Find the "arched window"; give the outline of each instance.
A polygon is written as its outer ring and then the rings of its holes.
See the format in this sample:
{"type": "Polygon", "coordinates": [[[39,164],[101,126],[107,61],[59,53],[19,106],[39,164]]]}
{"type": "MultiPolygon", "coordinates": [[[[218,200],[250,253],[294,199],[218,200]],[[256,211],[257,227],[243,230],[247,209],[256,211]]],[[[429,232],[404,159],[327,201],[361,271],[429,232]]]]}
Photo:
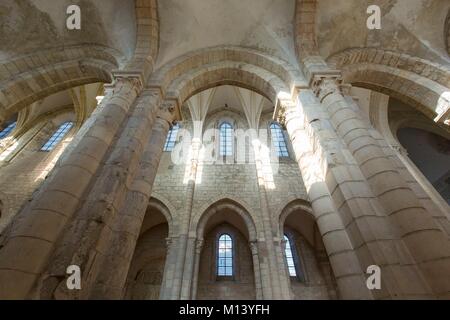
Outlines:
{"type": "Polygon", "coordinates": [[[219,237],[218,245],[217,260],[217,276],[229,277],[233,276],[233,241],[230,235],[224,234],[219,237]]]}
{"type": "Polygon", "coordinates": [[[233,154],[233,127],[230,123],[226,122],[225,122],[220,125],[219,129],[220,133],[220,137],[219,141],[220,145],[220,150],[219,152],[220,156],[232,156],[233,154]]]}
{"type": "Polygon", "coordinates": [[[0,133],[0,139],[6,138],[11,132],[15,129],[17,122],[14,121],[6,126],[0,133]]]}
{"type": "Polygon", "coordinates": [[[286,243],[285,246],[285,250],[286,262],[288,267],[289,273],[291,277],[296,277],[297,275],[296,267],[295,265],[293,252],[290,240],[285,234],[284,239],[286,243]]]}
{"type": "Polygon", "coordinates": [[[287,147],[283,131],[280,125],[276,123],[272,123],[270,126],[272,142],[272,145],[275,149],[277,153],[278,157],[289,157],[289,153],[287,147]]]}
{"type": "Polygon", "coordinates": [[[175,146],[178,133],[179,129],[179,124],[175,124],[169,131],[164,147],[164,151],[167,152],[172,152],[175,146]]]}
{"type": "Polygon", "coordinates": [[[45,151],[47,152],[53,150],[55,147],[64,137],[73,126],[73,122],[68,121],[68,122],[63,123],[52,136],[43,146],[40,151],[45,151]]]}

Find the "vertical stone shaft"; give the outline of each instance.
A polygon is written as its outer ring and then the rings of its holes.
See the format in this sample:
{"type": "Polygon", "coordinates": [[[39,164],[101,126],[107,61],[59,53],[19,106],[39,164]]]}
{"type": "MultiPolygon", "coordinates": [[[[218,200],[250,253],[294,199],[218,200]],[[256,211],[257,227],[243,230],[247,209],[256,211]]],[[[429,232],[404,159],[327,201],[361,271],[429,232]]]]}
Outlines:
{"type": "Polygon", "coordinates": [[[95,174],[122,122],[140,90],[140,84],[136,79],[122,78],[117,80],[111,97],[95,115],[95,120],[75,147],[66,154],[61,160],[49,178],[41,187],[35,198],[17,216],[8,232],[4,237],[0,246],[0,298],[13,298],[18,299],[29,298],[33,286],[46,265],[58,239],[61,235],[66,225],[76,211],[82,196],[95,174]]]}
{"type": "MultiPolygon", "coordinates": [[[[255,280],[256,300],[262,300],[263,298],[263,294],[262,281],[263,281],[261,273],[260,262],[258,250],[258,244],[257,240],[249,243],[252,255],[253,266],[254,270],[255,280]]],[[[270,292],[267,296],[271,296],[270,292]]]]}
{"type": "Polygon", "coordinates": [[[174,284],[175,290],[180,286],[180,291],[179,295],[180,299],[186,300],[191,298],[191,289],[194,273],[194,262],[196,242],[196,234],[189,235],[189,231],[192,214],[193,202],[195,194],[195,189],[200,150],[202,146],[202,142],[201,139],[194,137],[194,138],[191,144],[192,152],[190,174],[186,194],[186,208],[184,216],[181,221],[180,233],[182,237],[186,237],[186,241],[179,242],[180,251],[178,255],[177,264],[183,269],[175,269],[181,271],[181,284],[177,280],[174,284]]]}
{"type": "Polygon", "coordinates": [[[285,123],[308,194],[317,223],[330,259],[343,257],[344,263],[332,263],[333,269],[338,285],[341,298],[346,299],[372,299],[372,295],[365,285],[365,279],[361,264],[356,254],[352,241],[347,233],[342,219],[329,193],[322,170],[326,157],[320,147],[323,143],[319,137],[326,137],[325,133],[317,132],[312,126],[318,117],[313,117],[309,119],[305,115],[308,109],[305,105],[311,101],[303,101],[301,106],[294,104],[286,105],[285,116],[285,123]]]}
{"type": "Polygon", "coordinates": [[[196,243],[195,256],[194,267],[192,285],[191,295],[191,299],[194,300],[197,298],[197,293],[199,272],[201,253],[203,248],[204,242],[204,240],[197,240],[196,243]]]}
{"type": "Polygon", "coordinates": [[[356,160],[369,184],[393,223],[398,227],[401,237],[409,250],[433,291],[439,297],[448,296],[450,291],[450,277],[446,276],[450,270],[450,247],[447,237],[434,222],[431,215],[422,205],[399,173],[390,159],[386,156],[378,143],[371,135],[366,124],[359,118],[358,114],[354,111],[341,93],[334,79],[324,78],[318,80],[316,89],[322,103],[330,116],[331,122],[336,131],[346,144],[356,160]]]}
{"type": "MultiPolygon", "coordinates": [[[[282,250],[279,246],[275,246],[275,236],[272,218],[270,211],[267,196],[266,183],[263,167],[263,161],[261,155],[261,146],[259,140],[254,137],[252,139],[256,169],[258,177],[258,183],[259,193],[261,212],[261,216],[263,224],[265,243],[267,247],[267,255],[266,259],[268,268],[267,267],[268,274],[262,277],[265,279],[269,279],[269,281],[263,281],[263,299],[290,299],[289,283],[287,281],[286,275],[279,273],[280,269],[279,260],[276,254],[282,250]],[[272,291],[270,296],[266,296],[270,293],[265,289],[267,285],[271,287],[272,291]]],[[[281,270],[284,270],[283,266],[281,270]]]]}
{"type": "MultiPolygon", "coordinates": [[[[313,103],[314,99],[311,92],[303,91],[300,95],[300,99],[305,116],[305,121],[317,137],[318,141],[324,153],[322,157],[325,161],[324,166],[327,170],[319,174],[321,178],[316,182],[325,181],[323,193],[330,193],[334,207],[338,211],[343,223],[343,230],[337,230],[321,229],[325,244],[334,244],[334,248],[338,248],[341,243],[339,234],[341,231],[346,233],[350,240],[363,271],[370,265],[374,264],[380,266],[382,271],[382,290],[372,291],[376,299],[412,296],[417,297],[426,297],[430,295],[430,290],[424,281],[419,280],[415,284],[405,281],[403,274],[413,274],[420,279],[420,272],[414,264],[408,250],[399,238],[398,231],[390,222],[377,197],[373,193],[358,165],[345,144],[331,126],[329,114],[320,103],[313,103]]],[[[328,251],[331,262],[335,265],[342,264],[348,254],[345,250],[333,251],[328,251]]],[[[337,274],[338,285],[346,275],[337,274]]]]}
{"type": "Polygon", "coordinates": [[[106,256],[100,268],[101,272],[97,277],[95,285],[89,295],[89,299],[118,299],[123,298],[128,272],[133,256],[134,252],[148,205],[159,164],[163,151],[164,143],[166,139],[172,119],[165,116],[158,116],[154,123],[152,133],[146,147],[140,163],[139,170],[134,179],[129,191],[127,192],[126,199],[112,228],[113,232],[113,236],[109,246],[106,250],[106,256]]]}
{"type": "MultiPolygon", "coordinates": [[[[137,170],[139,162],[152,127],[160,101],[159,93],[151,92],[143,92],[137,101],[132,113],[118,137],[117,143],[112,146],[110,154],[91,188],[84,204],[66,232],[53,256],[48,269],[48,275],[52,277],[63,274],[68,265],[79,265],[83,273],[83,288],[79,293],[67,292],[67,288],[63,285],[59,287],[56,296],[68,294],[83,298],[87,295],[92,284],[98,272],[99,265],[106,253],[105,248],[112,236],[112,225],[129,189],[137,170]]],[[[52,288],[43,288],[51,292],[52,288]]]]}
{"type": "Polygon", "coordinates": [[[175,264],[177,260],[178,248],[177,250],[178,242],[178,238],[169,236],[166,240],[167,244],[166,243],[167,251],[166,260],[164,268],[164,272],[162,282],[160,293],[160,300],[174,300],[172,289],[172,284],[175,277],[175,264]]]}

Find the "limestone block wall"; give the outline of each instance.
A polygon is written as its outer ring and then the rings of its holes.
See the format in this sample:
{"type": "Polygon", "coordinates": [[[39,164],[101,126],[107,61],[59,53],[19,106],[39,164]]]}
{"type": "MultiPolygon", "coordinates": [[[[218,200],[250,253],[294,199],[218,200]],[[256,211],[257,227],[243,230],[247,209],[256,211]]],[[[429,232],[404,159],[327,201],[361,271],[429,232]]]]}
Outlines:
{"type": "MultiPolygon", "coordinates": [[[[199,161],[193,200],[193,211],[192,218],[202,215],[209,206],[222,199],[229,198],[243,205],[249,212],[255,220],[255,224],[260,231],[260,197],[258,189],[258,180],[256,166],[252,157],[248,153],[253,153],[252,146],[247,142],[243,144],[237,143],[239,137],[235,139],[238,156],[234,155],[233,159],[224,161],[217,156],[218,148],[218,137],[210,137],[208,134],[203,142],[206,147],[207,152],[211,152],[207,161],[199,161]]],[[[293,151],[288,138],[286,138],[287,145],[290,152],[291,158],[281,158],[270,164],[271,172],[268,176],[267,192],[270,208],[274,221],[278,221],[278,216],[284,207],[290,202],[297,199],[307,200],[307,195],[298,166],[294,158],[293,151]]],[[[154,185],[152,196],[164,202],[168,202],[178,212],[172,212],[172,217],[181,214],[186,202],[187,178],[191,163],[175,164],[171,152],[164,152],[160,164],[154,185]]],[[[244,115],[228,111],[222,111],[213,114],[207,118],[204,130],[214,129],[221,120],[226,119],[235,125],[234,129],[244,131],[248,129],[244,115]]],[[[185,112],[186,121],[183,122],[181,127],[193,137],[193,126],[189,115],[185,112]]],[[[268,128],[271,118],[271,114],[265,114],[261,119],[260,128],[268,128]]],[[[185,136],[177,138],[178,144],[184,143],[185,136]]],[[[173,224],[177,224],[176,217],[173,224]]],[[[271,141],[269,136],[267,142],[271,141]]]]}
{"type": "Polygon", "coordinates": [[[291,277],[291,286],[296,300],[324,300],[334,298],[329,292],[330,288],[326,278],[328,276],[321,267],[318,261],[317,256],[318,253],[307,242],[302,236],[295,232],[293,249],[298,257],[298,263],[303,275],[301,280],[299,277],[291,277]]]}
{"type": "Polygon", "coordinates": [[[197,299],[202,300],[233,300],[237,299],[242,300],[250,300],[255,299],[256,295],[252,258],[250,248],[248,242],[242,234],[235,228],[227,224],[220,225],[209,232],[205,239],[205,244],[200,261],[198,290],[197,299]],[[221,278],[217,277],[216,268],[217,267],[216,258],[218,236],[224,233],[229,234],[233,239],[233,266],[234,276],[229,279],[221,278]]]}
{"type": "MultiPolygon", "coordinates": [[[[260,207],[257,176],[255,164],[200,164],[193,200],[193,216],[201,215],[209,206],[222,199],[229,198],[245,206],[253,217],[258,219],[260,207]]],[[[153,189],[152,196],[168,204],[177,211],[170,213],[175,217],[181,214],[186,201],[185,194],[187,185],[184,181],[187,164],[177,165],[172,162],[170,152],[165,152],[161,160],[153,189]]],[[[278,164],[279,170],[273,174],[274,188],[268,190],[268,197],[274,221],[278,221],[277,214],[290,202],[296,199],[307,199],[306,191],[303,185],[297,163],[292,160],[285,160],[278,164]]],[[[261,224],[257,219],[255,225],[261,224]]],[[[173,224],[177,224],[176,217],[173,224]]]]}
{"type": "Polygon", "coordinates": [[[17,145],[9,151],[7,150],[1,155],[0,168],[0,199],[3,204],[3,211],[0,220],[0,234],[7,225],[24,204],[31,199],[33,194],[45,179],[66,147],[70,142],[73,135],[73,131],[68,134],[65,139],[50,152],[41,152],[40,149],[49,138],[57,129],[62,122],[69,120],[73,120],[73,113],[68,113],[57,116],[49,121],[43,121],[38,123],[22,136],[17,139],[17,145]]]}
{"type": "Polygon", "coordinates": [[[159,299],[160,288],[162,281],[166,256],[166,238],[168,234],[168,225],[164,223],[152,228],[143,234],[139,239],[133,258],[128,276],[125,299],[151,300],[155,300],[159,299]]]}

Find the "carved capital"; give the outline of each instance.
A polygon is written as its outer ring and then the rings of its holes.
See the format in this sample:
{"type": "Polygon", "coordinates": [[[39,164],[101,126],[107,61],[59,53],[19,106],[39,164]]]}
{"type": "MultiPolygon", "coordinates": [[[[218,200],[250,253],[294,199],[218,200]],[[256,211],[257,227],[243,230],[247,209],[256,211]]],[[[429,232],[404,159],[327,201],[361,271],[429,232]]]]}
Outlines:
{"type": "Polygon", "coordinates": [[[197,239],[196,242],[195,248],[196,254],[200,254],[203,248],[204,244],[204,239],[197,239]]]}
{"type": "Polygon", "coordinates": [[[258,241],[256,240],[252,241],[249,242],[249,243],[252,254],[253,255],[258,255],[258,241]]]}
{"type": "MultiPolygon", "coordinates": [[[[321,102],[328,96],[332,94],[337,93],[343,94],[343,81],[340,72],[331,72],[329,73],[314,74],[311,80],[311,87],[313,91],[320,101],[321,102]]],[[[348,89],[348,86],[344,88],[348,89]]]]}
{"type": "Polygon", "coordinates": [[[113,90],[114,93],[121,89],[125,86],[131,86],[135,90],[136,94],[138,94],[142,91],[144,86],[144,82],[141,74],[139,73],[132,72],[116,71],[117,72],[113,72],[114,79],[113,90]]]}
{"type": "Polygon", "coordinates": [[[178,104],[176,100],[165,100],[160,104],[157,117],[162,119],[166,121],[170,124],[172,125],[175,120],[177,119],[178,109],[178,104]]]}
{"type": "Polygon", "coordinates": [[[291,99],[278,99],[278,101],[276,109],[274,115],[273,119],[285,127],[286,123],[286,120],[287,116],[290,112],[294,112],[296,108],[296,102],[291,99]]]}

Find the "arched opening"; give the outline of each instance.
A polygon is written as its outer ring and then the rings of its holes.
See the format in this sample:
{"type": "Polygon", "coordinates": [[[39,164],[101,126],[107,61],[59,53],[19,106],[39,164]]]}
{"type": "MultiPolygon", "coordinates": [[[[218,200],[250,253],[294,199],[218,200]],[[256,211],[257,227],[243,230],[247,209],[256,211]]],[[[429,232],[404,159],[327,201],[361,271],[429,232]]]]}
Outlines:
{"type": "MultiPolygon", "coordinates": [[[[442,95],[440,101],[438,92],[432,90],[421,82],[414,84],[421,90],[408,90],[410,96],[396,87],[388,86],[384,88],[366,83],[362,83],[363,79],[348,73],[348,80],[354,85],[361,85],[361,87],[353,87],[351,93],[360,108],[362,117],[373,125],[377,132],[373,131],[374,135],[379,135],[380,146],[385,150],[386,155],[391,158],[409,186],[418,198],[422,205],[432,211],[441,212],[432,216],[440,226],[447,223],[449,209],[448,202],[448,175],[445,179],[445,174],[450,168],[444,164],[444,160],[438,160],[437,153],[432,157],[424,152],[419,153],[415,140],[422,139],[422,144],[427,144],[426,149],[433,148],[430,144],[446,145],[445,139],[450,140],[450,128],[445,124],[444,117],[439,118],[437,112],[446,95],[442,95]],[[439,170],[439,177],[431,176],[427,177],[426,169],[419,166],[433,166],[434,161],[443,162],[440,164],[436,163],[435,170],[439,170]],[[419,129],[429,133],[427,142],[418,136],[414,138],[413,134],[419,134],[419,129]],[[410,153],[408,149],[415,150],[410,153]],[[408,128],[413,130],[401,130],[408,128]],[[425,97],[434,97],[429,99],[425,97]]],[[[371,70],[366,70],[367,75],[366,80],[375,78],[371,70]]],[[[435,88],[442,88],[439,83],[435,88]]],[[[411,62],[417,61],[410,57],[411,62]]],[[[377,78],[381,82],[382,77],[377,78]]],[[[427,79],[427,83],[432,81],[427,79]]],[[[441,116],[446,114],[441,112],[441,116]]]]}
{"type": "Polygon", "coordinates": [[[295,300],[321,300],[336,299],[336,286],[330,263],[320,234],[316,223],[313,216],[303,208],[292,203],[286,207],[281,216],[281,225],[283,229],[284,247],[283,251],[286,269],[289,276],[293,295],[295,300]]]}
{"type": "Polygon", "coordinates": [[[169,223],[167,219],[167,215],[168,209],[157,201],[157,205],[150,205],[143,221],[140,233],[129,270],[127,279],[125,299],[140,300],[158,300],[160,296],[161,287],[163,279],[167,250],[166,242],[169,234],[169,223]]]}
{"type": "Polygon", "coordinates": [[[408,127],[402,127],[397,132],[397,136],[400,143],[407,151],[409,157],[417,167],[441,195],[446,202],[450,205],[450,140],[440,135],[423,129],[408,127]]]}
{"type": "Polygon", "coordinates": [[[210,207],[200,228],[200,237],[204,238],[203,248],[200,255],[198,276],[197,295],[197,300],[252,300],[256,298],[255,280],[252,253],[249,244],[252,232],[248,227],[247,222],[238,211],[243,210],[236,205],[224,206],[217,204],[210,207]]]}
{"type": "Polygon", "coordinates": [[[422,113],[416,110],[413,110],[411,106],[393,98],[389,98],[388,113],[388,117],[389,129],[392,134],[392,140],[401,146],[401,151],[402,155],[409,163],[409,170],[428,194],[435,195],[439,198],[439,194],[442,199],[438,200],[450,204],[450,131],[445,124],[437,123],[427,117],[422,113]]]}

